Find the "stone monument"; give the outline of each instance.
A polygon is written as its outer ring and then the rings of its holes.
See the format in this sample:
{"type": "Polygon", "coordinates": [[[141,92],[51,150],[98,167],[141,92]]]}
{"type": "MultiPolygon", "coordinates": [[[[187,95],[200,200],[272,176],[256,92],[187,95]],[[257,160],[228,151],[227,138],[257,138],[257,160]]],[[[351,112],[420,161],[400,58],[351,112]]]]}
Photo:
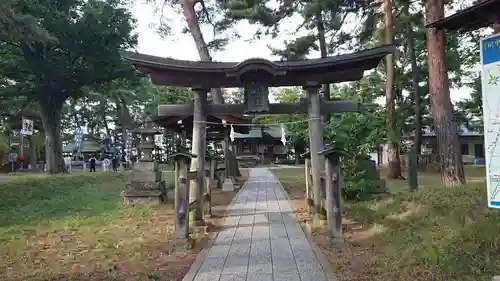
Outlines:
{"type": "Polygon", "coordinates": [[[166,196],[166,189],[161,181],[161,172],[159,171],[158,164],[154,159],[152,152],[155,149],[154,136],[162,132],[154,128],[142,128],[134,130],[134,132],[140,135],[141,140],[138,148],[143,152],[143,158],[138,160],[139,161],[133,165],[131,183],[126,185],[123,193],[122,193],[126,201],[130,203],[155,204],[163,203],[166,196]]]}

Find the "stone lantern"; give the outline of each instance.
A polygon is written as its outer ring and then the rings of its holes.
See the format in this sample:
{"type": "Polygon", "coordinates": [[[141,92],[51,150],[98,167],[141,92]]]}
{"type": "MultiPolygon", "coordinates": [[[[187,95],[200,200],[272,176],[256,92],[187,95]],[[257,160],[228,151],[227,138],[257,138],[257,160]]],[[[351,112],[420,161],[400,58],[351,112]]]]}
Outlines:
{"type": "Polygon", "coordinates": [[[140,142],[138,146],[143,155],[142,161],[141,159],[140,162],[152,162],[154,161],[153,152],[154,148],[155,150],[155,144],[154,139],[155,135],[162,134],[162,131],[156,128],[139,128],[134,130],[134,133],[140,135],[140,142]]]}
{"type": "Polygon", "coordinates": [[[126,185],[123,195],[126,201],[130,203],[140,203],[159,204],[163,202],[166,196],[166,190],[161,181],[161,172],[159,171],[158,164],[154,159],[152,153],[155,147],[154,136],[162,133],[159,129],[153,128],[140,128],[133,131],[140,136],[140,142],[138,147],[143,154],[142,160],[139,156],[139,161],[133,166],[131,183],[126,185]]]}

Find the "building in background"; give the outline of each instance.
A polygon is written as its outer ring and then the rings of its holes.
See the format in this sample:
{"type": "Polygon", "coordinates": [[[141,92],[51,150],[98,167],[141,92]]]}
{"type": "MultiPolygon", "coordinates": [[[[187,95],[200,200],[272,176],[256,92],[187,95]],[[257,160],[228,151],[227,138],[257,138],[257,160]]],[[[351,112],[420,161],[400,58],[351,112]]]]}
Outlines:
{"type": "MultiPolygon", "coordinates": [[[[485,152],[483,132],[476,130],[470,130],[465,125],[461,125],[459,129],[459,138],[463,163],[467,164],[484,163],[485,152]]],[[[435,131],[430,127],[428,126],[423,128],[422,135],[421,157],[423,158],[437,155],[437,141],[435,131]]],[[[386,144],[382,144],[378,152],[372,153],[371,158],[376,161],[379,166],[386,166],[388,163],[388,157],[386,144]]],[[[408,136],[403,139],[403,145],[410,146],[411,142],[412,136],[408,136]]],[[[404,162],[405,158],[403,154],[400,159],[404,162]]]]}
{"type": "MultiPolygon", "coordinates": [[[[278,159],[285,159],[288,155],[288,149],[282,142],[282,133],[281,126],[277,125],[270,125],[272,126],[252,127],[247,134],[239,133],[234,132],[234,139],[232,145],[237,157],[248,156],[255,156],[259,157],[262,164],[269,164],[274,162],[278,159]]],[[[285,130],[285,138],[287,134],[289,134],[288,130],[285,130]]]]}

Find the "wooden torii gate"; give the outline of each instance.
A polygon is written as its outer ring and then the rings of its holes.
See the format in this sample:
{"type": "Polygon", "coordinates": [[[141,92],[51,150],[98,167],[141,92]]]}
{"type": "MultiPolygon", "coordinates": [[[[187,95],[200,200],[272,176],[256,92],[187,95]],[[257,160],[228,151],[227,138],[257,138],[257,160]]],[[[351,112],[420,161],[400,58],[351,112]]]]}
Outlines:
{"type": "Polygon", "coordinates": [[[194,220],[196,226],[204,226],[203,207],[200,200],[203,193],[204,181],[204,162],[196,159],[204,159],[206,140],[206,115],[258,114],[308,113],[310,147],[315,218],[319,218],[321,210],[321,183],[320,172],[324,167],[324,159],[320,153],[324,148],[322,114],[351,111],[356,111],[358,107],[355,101],[322,101],[318,91],[322,84],[327,84],[358,80],[362,78],[364,71],[375,68],[386,55],[394,52],[396,46],[387,45],[349,54],[309,60],[272,62],[264,59],[251,59],[241,62],[197,62],[158,57],[125,51],[122,56],[129,61],[141,72],[150,76],[154,84],[189,87],[194,91],[194,104],[180,105],[159,105],[158,116],[176,113],[193,115],[192,153],[198,158],[192,160],[191,169],[196,168],[196,195],[197,203],[194,220]],[[307,94],[307,100],[301,103],[285,104],[269,104],[269,87],[279,87],[281,86],[302,86],[307,94]],[[211,88],[234,88],[243,86],[245,95],[245,104],[207,104],[207,96],[211,88]]]}

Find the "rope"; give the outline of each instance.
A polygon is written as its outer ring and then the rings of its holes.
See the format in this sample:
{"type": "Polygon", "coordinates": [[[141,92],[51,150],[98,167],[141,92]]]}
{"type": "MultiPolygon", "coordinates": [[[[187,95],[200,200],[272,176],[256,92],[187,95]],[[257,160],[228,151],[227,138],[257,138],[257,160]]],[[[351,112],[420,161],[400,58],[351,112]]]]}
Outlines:
{"type": "Polygon", "coordinates": [[[276,126],[294,124],[303,123],[314,120],[322,120],[322,118],[309,118],[309,119],[294,121],[287,122],[269,123],[228,123],[218,122],[198,121],[193,121],[193,123],[198,123],[210,125],[218,125],[239,126],[251,126],[249,127],[256,126],[276,126]]]}

